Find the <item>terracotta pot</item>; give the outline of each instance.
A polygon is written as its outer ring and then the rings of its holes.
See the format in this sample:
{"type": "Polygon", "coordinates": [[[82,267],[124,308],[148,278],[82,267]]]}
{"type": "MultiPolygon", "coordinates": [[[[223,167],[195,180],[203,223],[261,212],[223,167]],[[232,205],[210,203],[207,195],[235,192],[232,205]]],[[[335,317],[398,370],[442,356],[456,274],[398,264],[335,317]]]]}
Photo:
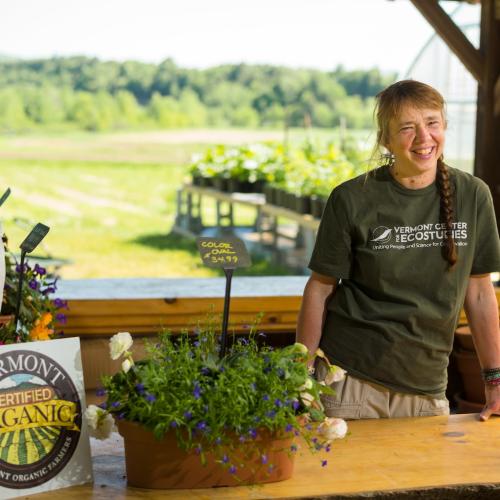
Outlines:
{"type": "MultiPolygon", "coordinates": [[[[215,461],[214,455],[209,451],[204,453],[207,461],[205,467],[201,463],[200,456],[193,451],[185,452],[178,447],[175,432],[168,432],[161,441],[156,440],[151,432],[138,424],[125,421],[117,421],[119,432],[124,438],[127,480],[129,486],[158,489],[203,488],[221,486],[233,486],[281,481],[290,478],[293,472],[294,454],[290,452],[292,438],[276,438],[263,431],[252,443],[256,445],[236,464],[237,470],[236,475],[231,474],[227,468],[215,461]],[[261,455],[267,455],[267,464],[273,464],[273,468],[269,471],[268,466],[261,463],[261,455]]],[[[235,439],[234,446],[240,450],[241,444],[235,439]]]]}
{"type": "Polygon", "coordinates": [[[14,315],[12,314],[8,314],[10,315],[0,315],[0,327],[1,327],[7,324],[12,320],[14,319],[14,315]]]}
{"type": "Polygon", "coordinates": [[[475,403],[484,404],[485,400],[484,387],[484,383],[481,376],[481,369],[477,355],[473,352],[462,350],[455,350],[453,352],[457,365],[458,370],[461,376],[462,380],[466,399],[475,403]]]}
{"type": "Polygon", "coordinates": [[[475,351],[475,347],[474,345],[470,328],[467,326],[463,326],[456,329],[455,336],[457,340],[460,348],[470,351],[475,351]]]}

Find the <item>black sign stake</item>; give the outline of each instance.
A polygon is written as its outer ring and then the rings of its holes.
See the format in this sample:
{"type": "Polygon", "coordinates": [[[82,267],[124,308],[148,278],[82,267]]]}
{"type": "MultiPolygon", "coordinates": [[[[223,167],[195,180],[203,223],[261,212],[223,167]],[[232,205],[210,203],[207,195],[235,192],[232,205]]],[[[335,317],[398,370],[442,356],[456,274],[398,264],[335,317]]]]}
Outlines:
{"type": "Polygon", "coordinates": [[[6,190],[0,198],[0,207],[5,202],[11,193],[11,192],[10,188],[7,188],[6,190]]]}
{"type": "Polygon", "coordinates": [[[247,267],[251,265],[250,259],[243,241],[237,238],[215,238],[201,237],[197,239],[197,243],[203,263],[209,267],[216,268],[221,268],[224,270],[226,281],[221,339],[220,359],[225,356],[227,347],[227,333],[229,321],[229,314],[231,285],[234,268],[247,267]]]}
{"type": "Polygon", "coordinates": [[[19,332],[20,323],[19,318],[23,283],[24,279],[25,257],[27,253],[31,253],[43,239],[49,231],[49,227],[38,222],[30,232],[20,246],[21,250],[21,255],[19,277],[16,303],[15,318],[16,332],[19,332]]]}

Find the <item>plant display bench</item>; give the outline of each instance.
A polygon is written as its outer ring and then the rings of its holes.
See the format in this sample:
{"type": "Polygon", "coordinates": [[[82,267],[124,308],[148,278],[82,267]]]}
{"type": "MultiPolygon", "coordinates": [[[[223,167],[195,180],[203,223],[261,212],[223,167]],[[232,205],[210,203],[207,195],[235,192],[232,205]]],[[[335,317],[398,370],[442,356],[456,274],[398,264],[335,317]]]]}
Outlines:
{"type": "Polygon", "coordinates": [[[307,214],[301,214],[293,210],[266,203],[264,195],[259,193],[229,193],[210,188],[195,186],[187,184],[177,191],[177,208],[176,219],[172,231],[190,237],[205,235],[235,234],[245,238],[245,232],[253,232],[257,237],[246,240],[250,246],[256,243],[262,248],[266,248],[279,258],[283,256],[280,250],[297,251],[297,256],[289,263],[295,267],[304,268],[312,251],[317,230],[319,226],[319,219],[307,214]],[[254,223],[250,226],[244,226],[236,224],[234,205],[239,205],[250,207],[255,210],[255,216],[254,223]],[[204,222],[201,207],[203,198],[208,198],[215,203],[216,222],[215,226],[209,226],[204,222]]]}
{"type": "Polygon", "coordinates": [[[351,434],[342,440],[334,442],[325,468],[320,466],[318,456],[305,452],[297,456],[294,475],[289,480],[252,487],[242,486],[192,490],[153,490],[126,488],[123,442],[116,433],[111,440],[103,442],[92,441],[95,484],[73,487],[35,496],[32,498],[196,498],[229,500],[249,498],[255,499],[274,498],[315,498],[334,499],[362,495],[377,499],[463,499],[468,498],[495,499],[500,497],[500,449],[497,438],[500,434],[500,417],[493,417],[487,422],[478,422],[475,414],[432,417],[353,421],[349,423],[351,434]]]}

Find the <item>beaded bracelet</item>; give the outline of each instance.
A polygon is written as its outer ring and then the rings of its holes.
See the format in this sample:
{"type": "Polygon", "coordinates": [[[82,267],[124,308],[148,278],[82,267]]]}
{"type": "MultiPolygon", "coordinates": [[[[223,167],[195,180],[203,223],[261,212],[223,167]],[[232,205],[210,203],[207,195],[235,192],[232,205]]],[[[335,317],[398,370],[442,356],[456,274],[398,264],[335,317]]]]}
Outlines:
{"type": "Polygon", "coordinates": [[[500,385],[500,367],[497,368],[493,368],[485,369],[481,370],[482,377],[486,385],[500,385]]]}

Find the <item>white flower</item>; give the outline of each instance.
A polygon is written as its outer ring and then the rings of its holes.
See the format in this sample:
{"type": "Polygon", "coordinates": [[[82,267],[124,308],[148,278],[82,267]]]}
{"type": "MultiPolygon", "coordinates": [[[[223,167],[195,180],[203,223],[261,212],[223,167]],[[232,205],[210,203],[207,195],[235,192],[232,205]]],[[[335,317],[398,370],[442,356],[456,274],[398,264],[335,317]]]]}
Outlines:
{"type": "Polygon", "coordinates": [[[115,428],[115,423],[112,415],[95,405],[90,405],[85,412],[85,416],[89,430],[89,434],[93,437],[103,440],[109,437],[115,428]]]}
{"type": "Polygon", "coordinates": [[[312,388],[313,387],[313,383],[311,379],[311,378],[308,377],[305,381],[303,385],[302,385],[297,389],[300,391],[305,391],[312,388]]]}
{"type": "Polygon", "coordinates": [[[322,435],[329,441],[336,439],[340,439],[344,438],[347,432],[348,428],[345,420],[338,418],[334,418],[326,417],[324,421],[318,426],[318,432],[322,435]]]}
{"type": "Polygon", "coordinates": [[[307,392],[302,392],[301,394],[300,392],[300,397],[302,401],[302,402],[306,407],[310,407],[314,401],[315,400],[314,396],[307,392]]]}
{"type": "Polygon", "coordinates": [[[129,350],[133,343],[130,333],[126,332],[119,332],[113,336],[110,340],[110,353],[111,359],[115,360],[122,356],[125,352],[129,350]]]}
{"type": "Polygon", "coordinates": [[[340,381],[344,379],[347,372],[341,368],[335,365],[330,365],[329,370],[324,380],[327,385],[340,381]]]}
{"type": "Polygon", "coordinates": [[[123,372],[127,373],[133,365],[133,360],[127,358],[123,361],[121,366],[123,371],[123,372]]]}

